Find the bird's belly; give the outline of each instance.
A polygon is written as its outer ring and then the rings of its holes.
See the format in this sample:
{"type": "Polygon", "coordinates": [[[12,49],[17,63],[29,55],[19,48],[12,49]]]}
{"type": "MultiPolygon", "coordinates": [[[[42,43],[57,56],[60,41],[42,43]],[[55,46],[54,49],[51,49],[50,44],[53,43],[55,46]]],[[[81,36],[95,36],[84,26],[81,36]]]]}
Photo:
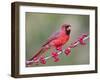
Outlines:
{"type": "Polygon", "coordinates": [[[69,39],[69,37],[65,36],[63,36],[53,41],[54,44],[57,48],[57,46],[61,46],[65,44],[69,39]]]}

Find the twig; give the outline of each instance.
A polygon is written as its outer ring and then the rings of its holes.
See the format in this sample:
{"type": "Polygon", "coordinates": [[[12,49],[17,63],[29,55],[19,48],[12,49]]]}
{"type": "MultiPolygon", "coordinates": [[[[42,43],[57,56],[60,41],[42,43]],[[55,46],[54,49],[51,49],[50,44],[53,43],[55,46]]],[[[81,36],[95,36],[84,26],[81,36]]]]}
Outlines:
{"type": "MultiPolygon", "coordinates": [[[[66,50],[68,50],[66,54],[68,55],[71,51],[71,48],[73,48],[79,45],[80,44],[85,45],[87,43],[83,42],[88,39],[89,39],[89,35],[88,34],[84,34],[77,39],[77,40],[72,43],[65,49],[63,49],[63,50],[58,52],[57,54],[60,55],[61,53],[65,53],[66,50]]],[[[32,64],[40,61],[40,59],[35,60],[37,61],[32,60],[30,61],[26,61],[26,65],[31,65],[32,64]]],[[[52,58],[51,54],[50,56],[44,58],[44,60],[48,60],[48,59],[52,58]]],[[[56,57],[55,56],[55,58],[56,58],[56,57]]]]}

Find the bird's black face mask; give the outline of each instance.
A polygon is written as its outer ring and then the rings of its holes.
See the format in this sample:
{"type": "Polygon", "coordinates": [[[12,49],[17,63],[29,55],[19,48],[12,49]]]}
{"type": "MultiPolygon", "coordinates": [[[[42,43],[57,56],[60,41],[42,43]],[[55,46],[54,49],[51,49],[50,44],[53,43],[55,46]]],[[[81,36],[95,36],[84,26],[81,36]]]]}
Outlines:
{"type": "Polygon", "coordinates": [[[66,27],[65,25],[65,31],[67,35],[70,35],[71,29],[70,31],[71,25],[67,25],[66,27]]]}

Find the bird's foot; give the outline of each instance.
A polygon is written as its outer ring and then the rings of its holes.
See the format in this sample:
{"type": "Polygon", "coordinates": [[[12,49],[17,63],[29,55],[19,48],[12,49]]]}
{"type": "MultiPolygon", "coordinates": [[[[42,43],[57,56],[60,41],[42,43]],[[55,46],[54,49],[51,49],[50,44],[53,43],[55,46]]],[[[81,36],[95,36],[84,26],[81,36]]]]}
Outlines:
{"type": "Polygon", "coordinates": [[[56,50],[61,51],[62,51],[62,47],[57,47],[56,50]]]}

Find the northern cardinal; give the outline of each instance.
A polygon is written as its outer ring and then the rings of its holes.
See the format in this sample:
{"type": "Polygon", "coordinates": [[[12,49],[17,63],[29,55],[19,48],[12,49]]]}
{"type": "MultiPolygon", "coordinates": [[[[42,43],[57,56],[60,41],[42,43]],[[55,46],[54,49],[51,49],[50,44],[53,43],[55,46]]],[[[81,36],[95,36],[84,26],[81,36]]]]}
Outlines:
{"type": "Polygon", "coordinates": [[[62,46],[67,42],[68,42],[69,38],[70,38],[71,26],[72,25],[67,24],[63,24],[60,29],[60,30],[51,35],[45,43],[46,44],[42,45],[42,47],[40,49],[30,60],[34,60],[34,58],[37,58],[38,56],[38,58],[43,54],[49,49],[53,47],[58,50],[62,50],[62,46]]]}

